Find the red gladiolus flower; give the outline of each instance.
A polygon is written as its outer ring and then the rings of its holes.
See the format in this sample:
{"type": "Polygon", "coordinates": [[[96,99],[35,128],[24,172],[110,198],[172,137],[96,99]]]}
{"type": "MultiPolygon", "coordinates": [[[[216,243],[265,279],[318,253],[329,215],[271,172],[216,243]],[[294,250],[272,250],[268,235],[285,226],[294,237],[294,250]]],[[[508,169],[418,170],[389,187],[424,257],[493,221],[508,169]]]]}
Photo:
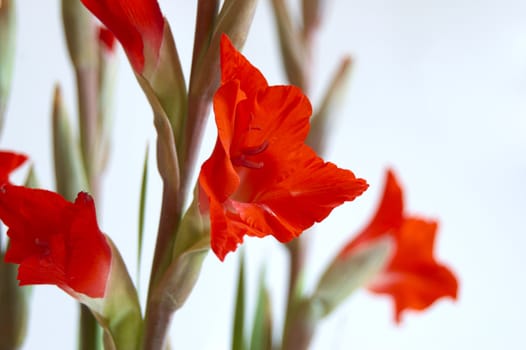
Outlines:
{"type": "Polygon", "coordinates": [[[382,272],[368,285],[368,289],[375,293],[392,295],[395,305],[395,321],[400,323],[402,312],[408,309],[423,310],[427,308],[440,298],[449,297],[456,299],[458,288],[458,282],[452,271],[437,261],[433,254],[433,250],[437,227],[437,222],[410,216],[406,216],[403,212],[403,204],[402,191],[392,171],[388,171],[383,197],[375,215],[369,225],[352,241],[341,251],[340,256],[352,254],[357,247],[385,236],[392,237],[394,244],[394,250],[389,262],[382,272]]]}
{"type": "Polygon", "coordinates": [[[93,199],[84,192],[79,193],[74,203],[69,202],[56,193],[44,190],[21,187],[6,184],[0,187],[0,218],[8,228],[7,234],[10,238],[10,243],[5,256],[5,262],[20,264],[17,277],[21,285],[40,284],[52,284],[56,285],[74,297],[80,293],[92,298],[104,297],[111,265],[111,250],[97,223],[93,199]]]}
{"type": "Polygon", "coordinates": [[[0,185],[9,182],[9,177],[10,173],[23,164],[27,160],[27,156],[24,155],[6,151],[0,151],[0,185]]]}
{"type": "Polygon", "coordinates": [[[120,42],[126,52],[134,70],[138,73],[142,73],[145,65],[145,59],[153,59],[155,63],[158,58],[163,36],[164,24],[164,19],[156,0],[81,0],[84,5],[112,32],[120,42]]]}
{"type": "Polygon", "coordinates": [[[214,151],[208,160],[202,166],[199,178],[202,198],[201,208],[210,212],[212,250],[222,261],[228,252],[234,251],[245,235],[261,237],[271,235],[283,242],[287,242],[298,236],[306,229],[327,217],[333,208],[360,195],[368,187],[364,179],[357,179],[351,171],[342,169],[331,163],[325,162],[304,143],[309,130],[309,119],[312,113],[310,102],[296,86],[269,86],[261,73],[246,60],[233,46],[227,36],[221,37],[221,61],[222,83],[214,97],[214,108],[218,137],[214,151]]]}

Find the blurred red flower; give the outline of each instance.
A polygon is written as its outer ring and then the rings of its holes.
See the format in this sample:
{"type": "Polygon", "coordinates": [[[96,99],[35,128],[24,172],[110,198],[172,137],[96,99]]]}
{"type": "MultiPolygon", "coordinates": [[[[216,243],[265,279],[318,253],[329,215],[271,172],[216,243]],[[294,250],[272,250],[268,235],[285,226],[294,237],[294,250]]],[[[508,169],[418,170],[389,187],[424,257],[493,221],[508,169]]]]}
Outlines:
{"type": "Polygon", "coordinates": [[[361,244],[366,244],[382,237],[390,236],[395,244],[392,255],[384,270],[373,279],[368,288],[371,292],[390,295],[394,299],[395,307],[395,321],[400,323],[402,312],[407,309],[418,310],[424,310],[434,303],[438,299],[444,297],[457,298],[458,284],[457,279],[451,270],[442,264],[438,263],[433,254],[433,250],[437,227],[437,222],[407,215],[403,211],[403,194],[393,172],[387,171],[385,187],[382,199],[375,215],[367,227],[339,253],[342,257],[355,252],[361,244]]]}
{"type": "Polygon", "coordinates": [[[112,53],[115,52],[116,40],[116,39],[113,33],[107,28],[101,25],[98,29],[98,35],[99,41],[107,51],[112,53]]]}
{"type": "Polygon", "coordinates": [[[23,164],[27,160],[27,156],[20,154],[7,151],[0,151],[0,185],[4,184],[9,182],[9,177],[10,173],[23,164]]]}
{"type": "Polygon", "coordinates": [[[202,166],[199,178],[201,189],[201,208],[210,212],[212,250],[222,261],[228,252],[234,251],[245,235],[261,237],[271,235],[282,242],[287,242],[298,236],[306,229],[328,216],[332,209],[346,201],[352,200],[366,190],[368,184],[362,179],[357,179],[351,171],[342,169],[318,157],[304,142],[309,131],[309,122],[312,111],[308,98],[296,86],[269,86],[261,73],[253,66],[234,48],[227,36],[223,35],[221,39],[221,85],[214,97],[214,110],[218,133],[217,141],[211,156],[202,166]]]}
{"type": "Polygon", "coordinates": [[[145,61],[150,59],[156,62],[158,58],[163,36],[164,24],[164,19],[159,6],[157,0],[81,0],[84,5],[111,31],[119,41],[123,47],[135,71],[140,74],[143,70],[145,65],[145,61]]]}
{"type": "Polygon", "coordinates": [[[6,262],[19,264],[18,277],[20,285],[41,284],[54,284],[76,298],[76,293],[81,293],[89,297],[96,298],[104,297],[111,265],[111,251],[105,237],[98,227],[93,199],[86,192],[79,193],[74,203],[69,202],[56,193],[48,191],[4,184],[0,189],[0,218],[8,228],[7,234],[11,240],[4,258],[6,262]]]}

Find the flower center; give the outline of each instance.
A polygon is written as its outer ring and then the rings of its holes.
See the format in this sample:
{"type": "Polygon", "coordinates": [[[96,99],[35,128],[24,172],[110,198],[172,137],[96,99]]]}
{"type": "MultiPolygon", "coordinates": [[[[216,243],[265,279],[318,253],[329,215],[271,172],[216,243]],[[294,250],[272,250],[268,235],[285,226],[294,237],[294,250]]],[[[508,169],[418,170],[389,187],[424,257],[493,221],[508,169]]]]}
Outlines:
{"type": "Polygon", "coordinates": [[[260,161],[256,161],[248,159],[248,157],[259,155],[267,149],[269,145],[269,141],[265,140],[264,142],[259,145],[255,146],[246,147],[242,148],[239,155],[231,158],[232,164],[236,166],[241,166],[252,169],[261,169],[264,165],[264,163],[260,161]]]}

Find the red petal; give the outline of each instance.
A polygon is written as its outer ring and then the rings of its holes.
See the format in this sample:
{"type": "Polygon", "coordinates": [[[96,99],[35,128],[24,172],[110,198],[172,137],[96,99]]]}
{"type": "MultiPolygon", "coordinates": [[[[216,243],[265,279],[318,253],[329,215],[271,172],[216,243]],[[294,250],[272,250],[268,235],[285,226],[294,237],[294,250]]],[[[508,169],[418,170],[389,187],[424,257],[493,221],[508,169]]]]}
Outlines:
{"type": "MultiPolygon", "coordinates": [[[[236,124],[240,124],[229,153],[231,157],[243,157],[255,164],[261,164],[263,168],[243,169],[246,175],[239,191],[248,200],[252,201],[257,194],[263,192],[287,176],[291,169],[296,169],[299,161],[298,157],[303,157],[304,143],[309,131],[309,120],[312,113],[311,104],[305,95],[297,88],[293,86],[273,86],[259,92],[256,98],[244,104],[239,109],[240,111],[236,117],[236,124]],[[267,145],[266,150],[252,155],[246,154],[245,150],[256,148],[261,145],[267,145]]],[[[311,151],[312,157],[317,156],[311,151]]]]}
{"type": "Polygon", "coordinates": [[[72,289],[91,297],[103,297],[111,263],[111,252],[108,244],[97,226],[93,201],[87,194],[80,194],[75,203],[70,203],[54,192],[9,185],[5,185],[0,188],[0,218],[8,227],[8,235],[11,239],[10,244],[5,256],[6,261],[20,264],[18,278],[21,284],[54,284],[66,290],[72,289]]]}
{"type": "Polygon", "coordinates": [[[233,45],[227,35],[223,34],[221,37],[220,48],[221,78],[223,84],[230,81],[237,80],[240,82],[241,90],[245,92],[247,96],[253,96],[260,90],[268,86],[266,80],[259,70],[250,63],[233,45]]]}
{"type": "Polygon", "coordinates": [[[216,201],[223,202],[235,191],[239,184],[239,178],[229,158],[230,147],[234,132],[235,115],[239,102],[244,99],[244,95],[239,89],[239,84],[236,82],[231,82],[219,88],[214,97],[214,110],[216,117],[216,123],[218,127],[218,136],[216,144],[212,154],[208,160],[203,163],[199,177],[200,186],[209,197],[213,197],[216,201]]]}
{"type": "Polygon", "coordinates": [[[437,227],[436,223],[415,218],[410,218],[405,220],[396,235],[396,248],[394,256],[384,272],[379,275],[368,288],[373,292],[392,295],[395,303],[395,318],[398,323],[401,319],[401,313],[407,309],[418,310],[426,309],[437,300],[443,297],[450,297],[456,300],[458,288],[458,282],[451,270],[436,261],[433,255],[434,240],[437,227]]]}
{"type": "Polygon", "coordinates": [[[220,260],[223,261],[227,253],[236,250],[237,246],[243,241],[243,237],[246,233],[246,229],[240,225],[236,225],[236,221],[227,218],[227,213],[223,205],[215,200],[211,199],[210,202],[210,212],[211,234],[211,247],[213,251],[220,260]]]}
{"type": "Polygon", "coordinates": [[[78,195],[73,207],[73,215],[72,222],[69,233],[66,240],[66,273],[68,285],[74,290],[95,298],[104,296],[111,265],[111,250],[107,242],[105,237],[99,229],[96,219],[95,207],[92,197],[82,191],[78,195]]]}
{"type": "Polygon", "coordinates": [[[393,171],[389,169],[386,173],[383,195],[375,214],[370,223],[351,242],[341,251],[340,255],[344,255],[349,253],[360,244],[369,241],[376,239],[380,236],[399,228],[403,220],[403,197],[402,190],[396,179],[393,171]]]}
{"type": "Polygon", "coordinates": [[[145,63],[145,56],[151,55],[157,60],[162,41],[164,26],[164,20],[157,1],[155,0],[81,0],[84,5],[108,28],[109,28],[121,43],[126,52],[135,71],[141,74],[145,63]]]}
{"type": "Polygon", "coordinates": [[[9,177],[10,173],[21,165],[27,160],[27,156],[24,155],[6,151],[0,151],[0,185],[5,183],[9,181],[9,177]]]}
{"type": "MultiPolygon", "coordinates": [[[[253,201],[265,206],[278,218],[297,231],[301,232],[313,225],[315,222],[319,222],[326,218],[334,208],[342,204],[346,201],[352,201],[369,187],[363,179],[357,179],[351,171],[342,169],[331,163],[325,162],[305,145],[303,159],[297,158],[294,166],[296,170],[274,186],[268,189],[253,201]]],[[[275,237],[282,241],[290,241],[294,236],[287,237],[275,237]]]]}

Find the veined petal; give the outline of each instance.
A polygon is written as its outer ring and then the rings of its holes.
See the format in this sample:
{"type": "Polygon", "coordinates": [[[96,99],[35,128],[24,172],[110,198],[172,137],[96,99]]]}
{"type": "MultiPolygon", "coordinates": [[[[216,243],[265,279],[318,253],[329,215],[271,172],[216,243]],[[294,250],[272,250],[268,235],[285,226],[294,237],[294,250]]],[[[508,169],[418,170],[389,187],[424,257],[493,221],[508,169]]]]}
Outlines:
{"type": "MultiPolygon", "coordinates": [[[[369,187],[363,179],[357,179],[351,171],[339,168],[330,162],[325,162],[314,154],[308,146],[304,146],[303,157],[296,160],[295,171],[260,195],[254,201],[262,204],[269,208],[272,213],[283,222],[301,232],[318,222],[326,218],[334,208],[342,204],[346,201],[352,201],[369,187]]],[[[275,237],[282,241],[288,241],[295,237],[275,237]]]]}
{"type": "Polygon", "coordinates": [[[157,0],[81,0],[84,5],[109,29],[113,32],[124,48],[133,67],[136,72],[142,73],[145,63],[145,56],[157,60],[162,41],[164,26],[164,19],[159,7],[157,0]]]}
{"type": "Polygon", "coordinates": [[[257,91],[263,89],[268,86],[267,81],[258,69],[251,64],[233,45],[229,38],[224,34],[221,36],[220,47],[221,80],[222,84],[235,80],[240,81],[241,90],[244,91],[247,96],[254,96],[257,91]]]}
{"type": "Polygon", "coordinates": [[[397,234],[396,249],[393,257],[389,264],[383,272],[375,278],[368,288],[372,293],[387,294],[393,297],[395,305],[395,321],[400,323],[402,312],[409,309],[416,310],[423,310],[427,308],[440,298],[445,297],[457,298],[458,282],[452,271],[447,267],[437,262],[433,255],[433,249],[437,226],[436,222],[423,220],[418,218],[410,218],[405,220],[397,234]]]}

